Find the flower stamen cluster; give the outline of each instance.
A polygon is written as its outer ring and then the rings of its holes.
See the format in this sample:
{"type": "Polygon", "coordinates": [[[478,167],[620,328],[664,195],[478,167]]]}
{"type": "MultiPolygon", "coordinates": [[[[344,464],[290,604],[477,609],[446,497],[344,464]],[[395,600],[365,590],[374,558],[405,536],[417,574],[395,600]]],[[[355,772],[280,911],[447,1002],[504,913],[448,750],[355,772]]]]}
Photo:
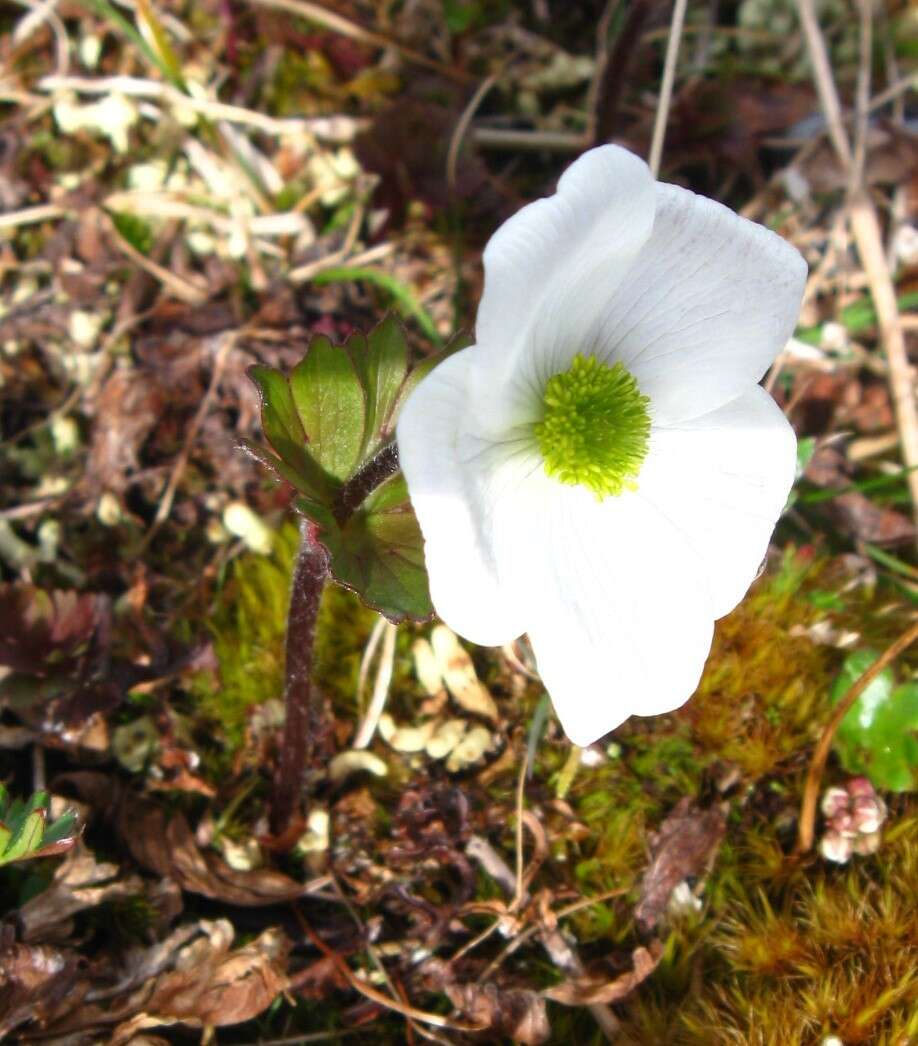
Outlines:
{"type": "Polygon", "coordinates": [[[598,500],[636,488],[636,479],[647,453],[651,428],[648,397],[641,394],[635,379],[620,361],[611,366],[591,356],[577,354],[568,369],[549,378],[544,391],[544,416],[534,429],[547,474],[564,484],[583,485],[593,491],[598,500]]]}

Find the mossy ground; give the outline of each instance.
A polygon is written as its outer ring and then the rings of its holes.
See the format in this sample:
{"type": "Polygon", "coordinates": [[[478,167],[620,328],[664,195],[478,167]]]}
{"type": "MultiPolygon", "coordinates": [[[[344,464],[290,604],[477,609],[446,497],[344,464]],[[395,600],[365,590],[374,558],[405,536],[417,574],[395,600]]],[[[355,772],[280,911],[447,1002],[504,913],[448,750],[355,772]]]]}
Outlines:
{"type": "MultiPolygon", "coordinates": [[[[572,767],[569,746],[552,726],[537,750],[527,802],[545,821],[552,852],[534,885],[587,897],[618,889],[621,896],[573,915],[569,923],[587,961],[630,949],[642,940],[632,917],[648,857],[648,838],[684,796],[704,804],[727,802],[727,834],[700,892],[701,910],[674,917],[663,932],[664,956],[654,974],[616,1010],[623,1022],[622,1043],[814,1046],[832,1033],[848,1044],[904,1045],[918,1032],[918,913],[913,902],[918,881],[918,809],[908,797],[896,800],[880,854],[840,869],[813,855],[802,860],[792,855],[796,817],[809,752],[829,709],[828,695],[843,654],[810,638],[827,622],[839,629],[852,617],[872,640],[902,627],[908,612],[887,590],[858,589],[827,611],[820,593],[834,567],[830,559],[790,548],[767,572],[736,611],[718,624],[711,657],[697,694],[681,711],[649,720],[633,719],[617,732],[601,765],[572,767]],[[550,808],[560,791],[584,831],[575,831],[550,808]]],[[[289,526],[281,531],[271,557],[246,554],[232,567],[211,620],[222,685],[199,691],[201,706],[240,744],[249,708],[280,693],[284,610],[297,533],[289,526]]],[[[374,619],[350,594],[332,586],[324,599],[317,649],[319,684],[340,717],[356,719],[355,694],[359,662],[374,619]]],[[[389,782],[372,782],[361,803],[377,812],[359,832],[364,849],[392,831],[391,809],[403,788],[423,787],[427,773],[443,771],[396,755],[377,742],[392,771],[389,782]]],[[[508,721],[508,743],[518,751],[540,692],[536,683],[512,681],[506,665],[485,650],[475,656],[508,721]]],[[[511,760],[494,776],[466,775],[459,784],[473,808],[512,807],[516,764],[511,760]]],[[[421,699],[411,672],[410,644],[423,625],[400,632],[390,709],[409,721],[421,699]]],[[[556,1007],[553,1041],[601,1041],[589,1015],[556,1007]]],[[[558,973],[531,951],[512,966],[548,986],[558,973]]],[[[479,900],[501,896],[486,876],[479,879],[479,900]]],[[[498,840],[506,853],[513,853],[512,817],[498,840]]],[[[443,900],[436,887],[427,900],[443,900]]]]}

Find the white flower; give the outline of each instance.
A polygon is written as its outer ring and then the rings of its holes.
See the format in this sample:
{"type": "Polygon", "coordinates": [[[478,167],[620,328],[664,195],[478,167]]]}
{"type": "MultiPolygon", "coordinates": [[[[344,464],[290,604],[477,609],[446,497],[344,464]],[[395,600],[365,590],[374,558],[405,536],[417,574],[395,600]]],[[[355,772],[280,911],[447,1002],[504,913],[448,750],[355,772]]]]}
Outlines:
{"type": "Polygon", "coordinates": [[[589,151],[565,172],[556,195],[525,207],[498,230],[484,251],[485,287],[477,319],[477,344],[443,361],[418,387],[403,408],[397,431],[401,462],[424,538],[433,605],[452,630],[480,645],[500,645],[528,631],[541,675],[567,735],[579,745],[589,744],[633,714],[651,715],[674,709],[692,695],[709,651],[714,621],[735,607],[754,578],[794,477],[795,438],[781,411],[757,383],[792,333],[798,313],[807,266],[783,239],[714,203],[675,186],[656,183],[644,162],[618,147],[608,146],[589,151]]]}

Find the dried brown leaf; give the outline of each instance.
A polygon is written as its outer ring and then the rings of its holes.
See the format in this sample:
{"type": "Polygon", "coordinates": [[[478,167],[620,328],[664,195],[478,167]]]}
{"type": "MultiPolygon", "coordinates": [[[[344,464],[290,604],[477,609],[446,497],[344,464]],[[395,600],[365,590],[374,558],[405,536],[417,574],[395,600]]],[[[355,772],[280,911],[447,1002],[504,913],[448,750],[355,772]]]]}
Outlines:
{"type": "Polygon", "coordinates": [[[55,948],[13,942],[11,931],[0,932],[0,1040],[16,1028],[31,1021],[41,1021],[65,999],[73,998],[73,1002],[78,1006],[82,992],[77,992],[78,962],[73,955],[55,948]]]}
{"type": "Polygon", "coordinates": [[[124,796],[117,817],[118,827],[135,859],[142,865],[160,875],[174,878],[182,889],[214,899],[241,906],[263,906],[287,901],[302,896],[308,888],[283,874],[269,868],[234,870],[216,852],[199,850],[187,820],[179,813],[170,816],[161,806],[132,796],[124,796]]]}
{"type": "Polygon", "coordinates": [[[534,991],[519,989],[500,989],[494,984],[467,984],[447,984],[444,989],[453,1005],[483,1030],[508,1037],[515,1042],[533,1046],[546,1042],[551,1034],[544,998],[534,991]]]}
{"type": "Polygon", "coordinates": [[[723,811],[718,808],[703,810],[696,808],[690,799],[684,797],[662,824],[652,843],[652,861],[644,875],[641,886],[641,896],[635,911],[635,918],[643,930],[653,929],[666,909],[673,889],[687,877],[700,875],[709,866],[725,833],[725,819],[723,811]]]}
{"type": "Polygon", "coordinates": [[[254,1018],[264,1011],[288,985],[286,966],[289,943],[277,929],[269,929],[245,947],[229,951],[233,929],[222,920],[208,938],[202,938],[188,946],[178,960],[178,968],[158,977],[140,1012],[117,1027],[111,1040],[113,1044],[129,1043],[136,1032],[144,1028],[179,1022],[205,1027],[217,1027],[235,1024],[254,1018]]]}
{"type": "Polygon", "coordinates": [[[71,916],[82,910],[95,907],[112,899],[144,895],[146,886],[138,876],[118,877],[119,869],[117,865],[109,862],[99,862],[80,842],[57,867],[51,885],[21,906],[18,914],[24,942],[64,942],[72,932],[71,916]]]}
{"type": "Polygon", "coordinates": [[[546,998],[570,1006],[582,1006],[615,1003],[626,997],[643,981],[651,974],[658,964],[662,955],[662,947],[655,941],[649,948],[639,947],[632,954],[633,969],[609,982],[586,977],[567,980],[543,993],[546,998]]]}

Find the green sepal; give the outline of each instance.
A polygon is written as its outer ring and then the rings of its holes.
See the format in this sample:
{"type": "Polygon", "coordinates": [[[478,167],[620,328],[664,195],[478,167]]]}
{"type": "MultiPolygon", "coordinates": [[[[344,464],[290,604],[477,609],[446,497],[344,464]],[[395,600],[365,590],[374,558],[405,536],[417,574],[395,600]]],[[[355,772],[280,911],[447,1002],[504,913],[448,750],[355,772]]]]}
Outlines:
{"type": "MultiPolygon", "coordinates": [[[[876,788],[897,792],[918,790],[918,683],[910,681],[897,686],[892,669],[886,668],[876,677],[854,704],[840,724],[834,740],[834,747],[844,768],[850,772],[867,776],[876,788]]],[[[833,703],[837,703],[850,687],[877,658],[876,652],[867,649],[854,652],[846,658],[832,692],[833,703]]]]}
{"type": "Polygon", "coordinates": [[[396,418],[405,401],[410,394],[437,366],[456,353],[474,344],[474,340],[468,333],[459,331],[449,340],[442,350],[431,356],[426,358],[413,368],[400,389],[393,411],[396,418]]]}
{"type": "Polygon", "coordinates": [[[409,499],[404,477],[397,473],[379,486],[342,527],[326,507],[299,500],[296,506],[319,526],[319,538],[329,553],[331,574],[336,581],[354,592],[368,605],[395,623],[406,620],[424,621],[433,615],[423,554],[423,539],[409,499]]]}

